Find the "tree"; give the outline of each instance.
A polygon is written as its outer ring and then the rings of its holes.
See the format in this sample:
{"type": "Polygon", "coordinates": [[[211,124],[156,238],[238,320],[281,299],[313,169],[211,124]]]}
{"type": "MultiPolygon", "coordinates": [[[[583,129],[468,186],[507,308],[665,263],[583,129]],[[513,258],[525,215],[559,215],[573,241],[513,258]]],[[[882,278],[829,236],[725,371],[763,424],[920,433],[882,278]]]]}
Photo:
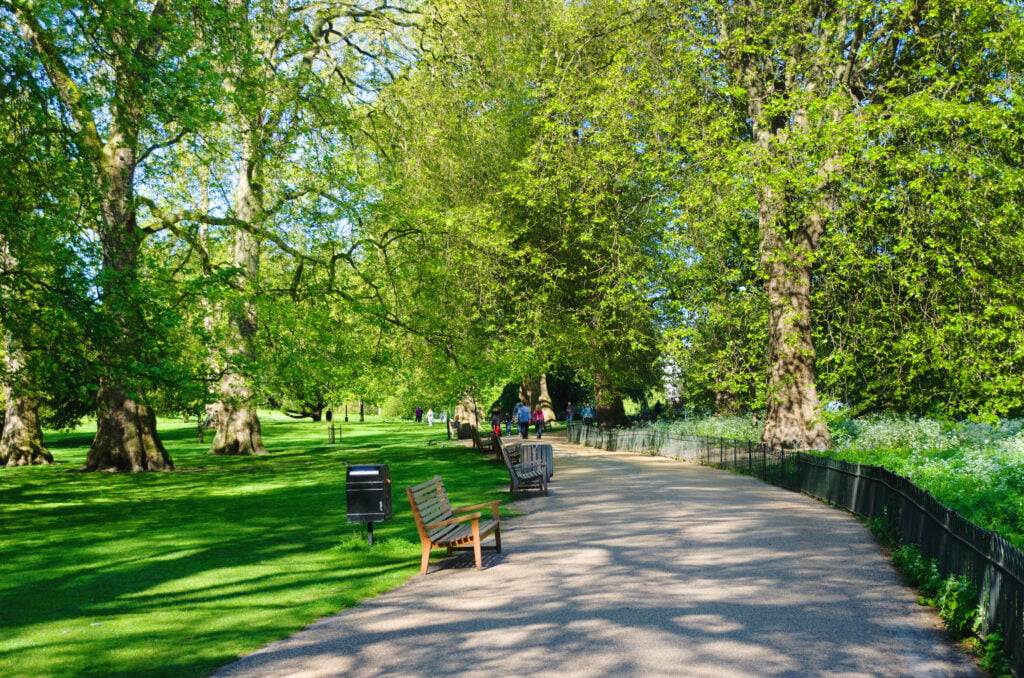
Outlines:
{"type": "MultiPolygon", "coordinates": [[[[402,26],[406,11],[393,5],[340,2],[305,6],[259,2],[230,2],[234,45],[218,63],[226,89],[222,125],[208,129],[203,141],[179,156],[178,161],[208,167],[206,181],[222,186],[233,183],[229,204],[209,204],[207,186],[183,186],[176,198],[182,209],[168,209],[147,198],[153,221],[185,234],[208,274],[219,267],[229,287],[215,300],[212,296],[204,304],[206,324],[212,338],[211,371],[217,380],[216,431],[210,454],[265,454],[255,405],[260,368],[276,361],[264,362],[258,354],[259,310],[264,296],[308,297],[311,286],[334,285],[338,260],[355,262],[347,251],[360,183],[352,157],[357,153],[351,140],[359,125],[358,110],[366,106],[359,95],[382,85],[379,74],[394,57],[390,31],[402,26]],[[261,271],[268,244],[287,255],[292,273],[287,283],[266,285],[261,271]],[[204,228],[220,229],[216,237],[204,228]]],[[[320,293],[336,293],[346,298],[345,290],[320,288],[320,293]]]]}
{"type": "Polygon", "coordinates": [[[1005,87],[1021,74],[1022,56],[1016,41],[995,40],[989,31],[1001,24],[979,7],[971,22],[934,40],[964,64],[986,62],[986,70],[965,68],[939,77],[929,89],[891,104],[888,116],[865,120],[862,152],[850,155],[841,209],[833,216],[835,226],[824,241],[815,303],[823,310],[818,342],[823,356],[822,383],[857,412],[884,410],[955,417],[1014,415],[1024,406],[1021,315],[1022,291],[1016,281],[1024,268],[1024,246],[1020,229],[1022,194],[1020,100],[1005,87]]]}
{"type": "Polygon", "coordinates": [[[503,217],[497,195],[504,173],[525,153],[531,135],[529,82],[534,75],[551,7],[547,2],[481,2],[435,3],[421,22],[419,59],[381,98],[370,120],[379,195],[369,205],[359,231],[363,238],[355,261],[367,298],[359,300],[357,307],[408,334],[411,361],[419,364],[405,373],[424,374],[432,384],[423,388],[448,402],[459,402],[467,391],[478,400],[511,373],[525,373],[534,361],[533,349],[519,330],[523,310],[530,308],[530,295],[510,282],[523,260],[512,244],[522,226],[503,217]]]}
{"type": "MultiPolygon", "coordinates": [[[[705,96],[695,102],[695,121],[677,126],[677,147],[689,150],[677,190],[718,208],[694,213],[688,228],[721,232],[714,215],[756,214],[759,262],[768,312],[769,373],[763,441],[776,446],[823,447],[830,443],[817,394],[815,333],[818,323],[812,315],[812,301],[824,271],[843,271],[845,263],[828,259],[830,236],[850,228],[851,221],[841,221],[863,211],[867,201],[846,189],[870,185],[883,192],[900,193],[900,184],[876,185],[867,170],[882,152],[890,163],[908,162],[921,149],[899,144],[903,123],[921,124],[924,100],[940,106],[971,100],[971,107],[996,112],[1008,104],[982,93],[995,82],[1015,77],[1014,58],[1007,54],[1009,42],[998,37],[1019,24],[1019,9],[1006,3],[963,1],[929,8],[912,2],[863,3],[851,2],[799,2],[779,7],[753,2],[721,2],[689,9],[687,21],[677,27],[693,51],[676,62],[695,68],[705,96]],[[710,124],[712,112],[729,123],[710,124]]],[[[901,229],[900,214],[886,228],[901,229]]],[[[939,176],[932,173],[925,182],[934,187],[939,176]]],[[[843,364],[841,355],[829,364],[843,364]]],[[[827,327],[818,336],[829,336],[827,327]]]]}
{"type": "Polygon", "coordinates": [[[103,371],[97,397],[99,427],[83,468],[141,471],[170,469],[174,466],[157,433],[154,414],[141,397],[146,384],[139,367],[161,362],[151,351],[159,343],[149,332],[151,326],[139,273],[139,252],[146,233],[137,225],[136,174],[141,160],[202,122],[210,107],[203,97],[212,83],[205,58],[196,58],[194,22],[206,19],[205,3],[137,3],[121,0],[98,7],[88,4],[67,8],[57,4],[5,0],[1,6],[12,13],[74,126],[71,139],[77,155],[95,177],[98,200],[97,238],[101,249],[100,271],[95,283],[100,292],[103,324],[96,344],[103,371]]]}
{"type": "Polygon", "coordinates": [[[0,156],[0,211],[4,220],[0,235],[0,336],[3,340],[1,379],[7,418],[0,441],[0,466],[51,463],[54,459],[43,444],[42,427],[44,417],[60,427],[75,422],[81,414],[77,391],[90,356],[82,335],[83,309],[87,306],[85,290],[75,281],[81,279],[82,258],[89,250],[83,246],[77,256],[68,245],[68,236],[77,229],[82,205],[88,201],[88,177],[63,143],[69,130],[58,114],[53,93],[34,79],[32,58],[23,45],[7,34],[0,47],[8,65],[0,81],[0,156]]]}
{"type": "Polygon", "coordinates": [[[548,48],[561,56],[556,68],[538,85],[535,136],[530,151],[507,180],[504,210],[525,226],[515,242],[530,257],[532,266],[519,277],[516,284],[532,293],[531,341],[556,364],[571,367],[593,384],[598,417],[602,425],[616,426],[626,422],[621,398],[626,391],[644,392],[657,383],[664,259],[663,234],[670,217],[662,189],[667,149],[658,123],[661,113],[649,83],[635,76],[635,44],[658,16],[639,10],[634,3],[600,2],[569,10],[560,19],[555,40],[548,48]]]}

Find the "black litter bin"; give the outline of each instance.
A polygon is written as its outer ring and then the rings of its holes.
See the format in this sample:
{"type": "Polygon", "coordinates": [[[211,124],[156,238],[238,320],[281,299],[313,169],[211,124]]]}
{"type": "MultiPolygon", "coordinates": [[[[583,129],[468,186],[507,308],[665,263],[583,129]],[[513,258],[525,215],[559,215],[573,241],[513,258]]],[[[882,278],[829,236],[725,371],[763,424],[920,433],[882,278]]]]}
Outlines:
{"type": "Polygon", "coordinates": [[[353,465],[347,467],[346,482],[347,517],[349,522],[367,522],[369,544],[373,544],[373,523],[392,518],[391,483],[388,465],[353,465]]]}

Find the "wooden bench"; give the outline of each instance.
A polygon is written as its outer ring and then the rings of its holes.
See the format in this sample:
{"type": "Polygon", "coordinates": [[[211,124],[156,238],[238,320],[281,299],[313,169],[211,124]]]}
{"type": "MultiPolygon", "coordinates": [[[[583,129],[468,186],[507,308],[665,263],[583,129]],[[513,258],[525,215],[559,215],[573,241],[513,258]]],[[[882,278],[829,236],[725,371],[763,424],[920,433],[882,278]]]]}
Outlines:
{"type": "Polygon", "coordinates": [[[495,453],[496,460],[501,463],[504,463],[504,456],[506,452],[513,463],[518,463],[522,461],[519,450],[520,448],[520,443],[511,443],[507,445],[502,441],[500,437],[496,437],[493,441],[492,449],[495,453]]]}
{"type": "Polygon", "coordinates": [[[482,540],[489,535],[494,534],[495,545],[486,549],[501,552],[501,546],[498,501],[454,509],[450,505],[441,477],[436,476],[430,480],[406,489],[422,545],[421,574],[427,573],[431,549],[445,547],[449,556],[454,551],[474,550],[476,569],[482,569],[482,540]],[[491,508],[490,518],[485,518],[481,509],[491,508]]]}
{"type": "Polygon", "coordinates": [[[471,433],[474,447],[477,451],[488,452],[493,450],[493,432],[481,433],[474,428],[471,433]]]}
{"type": "Polygon", "coordinates": [[[519,454],[521,446],[517,444],[506,447],[499,441],[497,445],[510,477],[510,491],[513,495],[517,495],[524,491],[535,490],[547,496],[547,484],[548,476],[545,463],[539,460],[529,461],[523,461],[519,454]]]}

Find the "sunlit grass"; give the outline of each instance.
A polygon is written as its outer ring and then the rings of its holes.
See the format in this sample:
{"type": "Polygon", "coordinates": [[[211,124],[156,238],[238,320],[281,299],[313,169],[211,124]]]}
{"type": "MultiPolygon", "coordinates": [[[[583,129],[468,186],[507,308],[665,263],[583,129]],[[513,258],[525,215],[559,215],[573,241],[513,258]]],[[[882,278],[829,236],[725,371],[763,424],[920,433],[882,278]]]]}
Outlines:
{"type": "Polygon", "coordinates": [[[46,436],[58,465],[0,470],[0,662],[3,676],[198,676],[323,617],[395,586],[418,572],[418,541],[403,488],[440,473],[456,504],[505,498],[502,467],[478,453],[447,443],[444,429],[404,423],[348,422],[337,445],[327,445],[326,425],[263,415],[263,433],[271,455],[255,458],[205,456],[208,444],[197,443],[194,425],[161,420],[161,435],[178,469],[174,472],[142,474],[73,473],[83,462],[93,433],[88,429],[46,436]],[[346,522],[344,488],[346,463],[388,463],[393,483],[394,519],[375,525],[375,545],[367,547],[364,526],[346,522]]]}

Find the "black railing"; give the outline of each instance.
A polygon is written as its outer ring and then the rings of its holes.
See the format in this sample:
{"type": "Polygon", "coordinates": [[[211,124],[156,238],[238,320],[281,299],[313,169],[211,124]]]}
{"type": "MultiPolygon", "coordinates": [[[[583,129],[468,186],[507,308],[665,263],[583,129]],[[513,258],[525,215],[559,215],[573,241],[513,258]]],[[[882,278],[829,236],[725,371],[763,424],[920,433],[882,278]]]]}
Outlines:
{"type": "Polygon", "coordinates": [[[844,508],[868,520],[883,519],[889,523],[901,545],[915,545],[926,558],[936,559],[941,574],[967,577],[978,593],[978,606],[983,612],[983,633],[998,631],[1004,639],[1004,652],[1015,676],[1024,676],[1024,554],[996,533],[975,525],[903,477],[879,467],[855,464],[813,454],[777,449],[746,441],[675,435],[646,428],[605,431],[593,427],[571,426],[567,433],[569,441],[612,451],[627,451],[676,458],[756,476],[773,484],[812,496],[844,508]]]}

